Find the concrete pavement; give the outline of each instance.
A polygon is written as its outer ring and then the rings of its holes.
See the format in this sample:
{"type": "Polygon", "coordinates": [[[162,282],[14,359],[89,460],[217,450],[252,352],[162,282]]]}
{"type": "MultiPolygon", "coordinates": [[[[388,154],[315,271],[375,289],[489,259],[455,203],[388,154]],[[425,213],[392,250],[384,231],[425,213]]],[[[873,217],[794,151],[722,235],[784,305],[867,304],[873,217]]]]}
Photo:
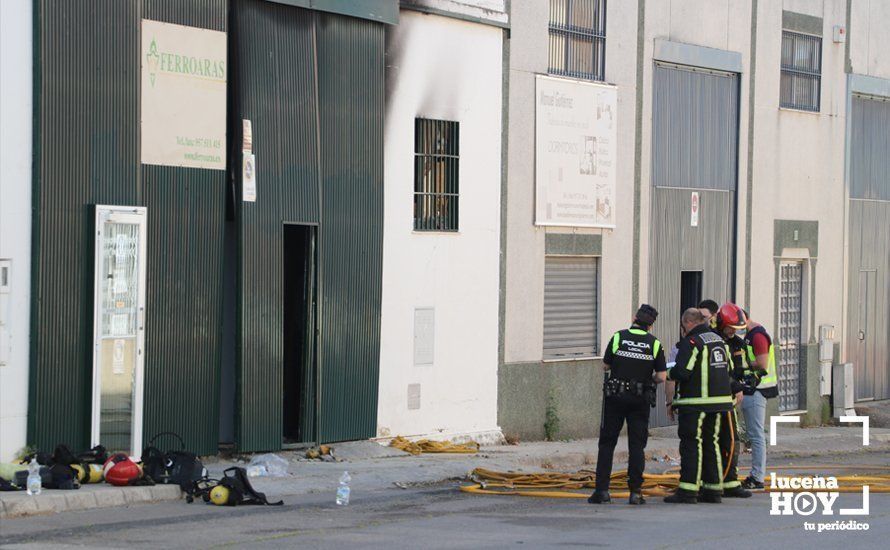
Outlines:
{"type": "MultiPolygon", "coordinates": [[[[584,500],[470,495],[457,491],[458,482],[450,481],[428,487],[355,489],[350,506],[336,507],[332,487],[320,493],[286,497],[284,506],[231,508],[179,502],[24,518],[0,523],[0,545],[4,548],[210,548],[217,547],[262,548],[516,548],[610,547],[629,548],[808,548],[885,548],[890,535],[890,494],[872,494],[870,515],[854,518],[869,525],[869,530],[815,533],[804,529],[804,521],[835,522],[837,517],[770,516],[770,496],[761,493],[747,500],[728,499],[721,505],[669,505],[653,498],[645,507],[632,507],[621,502],[600,506],[587,505],[584,500]]],[[[834,455],[839,464],[887,465],[890,451],[834,455]]],[[[858,495],[846,494],[839,497],[838,507],[858,507],[858,495]]],[[[799,459],[775,459],[776,466],[800,463],[799,459]]]]}
{"type": "MultiPolygon", "coordinates": [[[[289,461],[289,475],[285,477],[261,477],[252,479],[254,486],[274,499],[299,495],[332,494],[344,470],[349,470],[353,480],[351,486],[360,493],[395,487],[405,489],[433,485],[445,480],[461,480],[475,468],[529,471],[548,470],[571,471],[583,468],[593,469],[596,461],[597,439],[562,442],[531,442],[513,446],[483,447],[476,455],[452,455],[448,454],[413,456],[391,449],[385,449],[370,441],[334,444],[334,452],[343,462],[322,462],[301,460],[302,452],[277,453],[289,461]]],[[[0,518],[12,518],[31,515],[125,506],[133,504],[181,499],[179,488],[167,486],[117,488],[102,484],[84,487],[77,491],[47,491],[36,497],[30,497],[23,492],[0,493],[0,518]]],[[[860,427],[837,427],[799,428],[783,425],[779,429],[778,445],[769,449],[770,458],[821,457],[828,463],[835,455],[890,451],[890,429],[872,429],[870,447],[862,447],[860,427]]],[[[654,467],[669,466],[678,460],[678,441],[674,428],[652,429],[646,457],[654,467]]],[[[212,477],[219,477],[224,469],[239,463],[210,457],[205,462],[212,477]]],[[[615,468],[622,468],[627,459],[627,441],[623,436],[616,447],[615,468]]],[[[743,467],[750,463],[750,455],[743,455],[740,462],[743,467]]]]}

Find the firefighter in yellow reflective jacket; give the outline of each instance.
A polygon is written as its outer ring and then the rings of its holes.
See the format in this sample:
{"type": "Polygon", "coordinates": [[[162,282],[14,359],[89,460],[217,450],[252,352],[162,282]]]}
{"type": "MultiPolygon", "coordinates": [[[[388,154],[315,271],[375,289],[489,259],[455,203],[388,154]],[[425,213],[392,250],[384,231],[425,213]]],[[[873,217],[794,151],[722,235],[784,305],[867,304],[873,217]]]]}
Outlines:
{"type": "Polygon", "coordinates": [[[668,372],[668,378],[677,382],[671,405],[678,413],[678,433],[680,440],[681,467],[679,488],[675,494],[664,498],[665,502],[678,503],[695,503],[699,501],[719,504],[722,499],[722,459],[718,441],[722,414],[732,409],[733,403],[730,375],[730,353],[722,337],[714,332],[705,320],[705,316],[696,307],[685,310],[681,318],[681,338],[675,365],[668,372]]]}

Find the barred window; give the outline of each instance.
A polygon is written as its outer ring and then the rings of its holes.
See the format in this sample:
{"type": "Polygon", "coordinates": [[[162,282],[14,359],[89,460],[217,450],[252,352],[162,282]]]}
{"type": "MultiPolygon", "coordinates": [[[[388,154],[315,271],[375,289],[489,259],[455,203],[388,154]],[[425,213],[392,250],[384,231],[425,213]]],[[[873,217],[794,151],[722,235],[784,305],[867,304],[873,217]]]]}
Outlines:
{"type": "Polygon", "coordinates": [[[459,122],[416,118],[415,123],[415,163],[414,230],[419,231],[458,231],[459,171],[459,122]]]}
{"type": "Polygon", "coordinates": [[[550,0],[549,45],[549,73],[583,79],[604,81],[606,12],[606,0],[550,0]]]}
{"type": "Polygon", "coordinates": [[[821,51],[822,41],[821,37],[814,36],[787,31],[782,32],[780,103],[781,107],[818,112],[820,108],[821,66],[821,51]]]}

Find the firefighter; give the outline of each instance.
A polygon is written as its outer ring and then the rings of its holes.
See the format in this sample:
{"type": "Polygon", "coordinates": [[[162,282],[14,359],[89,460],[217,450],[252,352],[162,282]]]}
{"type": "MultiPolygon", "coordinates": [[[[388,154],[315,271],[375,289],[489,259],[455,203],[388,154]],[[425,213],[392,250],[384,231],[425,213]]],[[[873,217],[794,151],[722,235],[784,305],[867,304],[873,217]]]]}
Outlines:
{"type": "Polygon", "coordinates": [[[723,497],[746,498],[751,497],[751,492],[740,485],[737,475],[740,441],[738,435],[738,420],[736,407],[742,402],[744,387],[744,374],[747,363],[746,358],[746,346],[744,340],[736,334],[737,330],[742,329],[746,326],[738,321],[741,310],[734,304],[727,302],[713,315],[716,330],[725,341],[731,355],[731,388],[734,398],[734,405],[732,409],[723,413],[719,440],[722,458],[724,462],[723,479],[723,497]]]}
{"type": "Polygon", "coordinates": [[[668,378],[677,382],[673,399],[670,404],[678,415],[678,434],[680,438],[681,467],[679,488],[675,494],[664,498],[665,502],[694,504],[699,501],[719,504],[722,499],[722,459],[719,447],[719,437],[722,413],[732,409],[733,401],[729,371],[730,365],[730,353],[723,339],[713,331],[698,308],[688,308],[681,317],[681,333],[676,364],[668,371],[668,378]]]}
{"type": "Polygon", "coordinates": [[[603,409],[600,430],[595,492],[587,499],[590,504],[610,503],[609,487],[614,450],[623,424],[627,422],[629,461],[628,468],[629,504],[640,505],[645,503],[641,490],[645,465],[645,447],[647,442],[650,408],[654,406],[656,384],[664,382],[666,368],[664,352],[660,342],[649,332],[659,313],[652,307],[644,303],[638,310],[630,328],[616,332],[607,345],[603,359],[607,375],[604,385],[603,409]]]}

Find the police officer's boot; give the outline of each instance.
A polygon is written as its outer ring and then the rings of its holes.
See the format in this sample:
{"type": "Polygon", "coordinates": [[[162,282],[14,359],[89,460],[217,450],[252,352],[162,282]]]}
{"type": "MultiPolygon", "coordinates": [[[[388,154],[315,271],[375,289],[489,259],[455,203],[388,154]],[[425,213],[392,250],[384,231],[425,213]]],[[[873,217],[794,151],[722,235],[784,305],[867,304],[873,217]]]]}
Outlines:
{"type": "Polygon", "coordinates": [[[721,503],[722,501],[721,494],[722,496],[722,491],[718,491],[710,490],[703,489],[700,494],[698,498],[699,502],[712,503],[721,503]]]}
{"type": "Polygon", "coordinates": [[[668,496],[664,498],[664,502],[669,503],[692,504],[696,504],[698,500],[696,494],[685,490],[679,489],[672,495],[668,496]]]}
{"type": "Polygon", "coordinates": [[[608,491],[602,491],[596,490],[588,499],[588,503],[595,504],[599,504],[610,503],[611,501],[610,495],[608,491]]]}
{"type": "Polygon", "coordinates": [[[730,489],[724,489],[723,494],[723,498],[748,498],[752,496],[752,492],[740,486],[737,486],[730,489]]]}
{"type": "Polygon", "coordinates": [[[631,491],[629,498],[629,505],[641,505],[646,503],[646,501],[643,497],[641,491],[631,491]]]}

